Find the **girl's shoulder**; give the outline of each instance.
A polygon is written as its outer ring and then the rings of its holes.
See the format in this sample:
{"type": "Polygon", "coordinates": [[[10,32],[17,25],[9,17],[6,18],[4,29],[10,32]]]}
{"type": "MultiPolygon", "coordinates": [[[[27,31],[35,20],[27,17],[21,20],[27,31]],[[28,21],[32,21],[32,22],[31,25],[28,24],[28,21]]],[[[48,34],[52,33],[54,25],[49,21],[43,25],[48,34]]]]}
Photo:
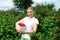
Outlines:
{"type": "Polygon", "coordinates": [[[29,18],[27,16],[23,18],[29,18]]]}
{"type": "Polygon", "coordinates": [[[25,19],[29,18],[27,17],[27,16],[23,18],[25,19]]]}
{"type": "Polygon", "coordinates": [[[38,20],[35,16],[34,19],[34,20],[38,20]]]}

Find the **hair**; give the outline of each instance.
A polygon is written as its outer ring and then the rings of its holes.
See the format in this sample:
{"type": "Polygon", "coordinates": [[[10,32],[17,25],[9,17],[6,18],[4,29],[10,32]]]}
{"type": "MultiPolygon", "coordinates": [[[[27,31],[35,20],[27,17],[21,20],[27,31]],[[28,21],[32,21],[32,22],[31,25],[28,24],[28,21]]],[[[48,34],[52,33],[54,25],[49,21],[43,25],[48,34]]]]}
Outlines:
{"type": "Polygon", "coordinates": [[[30,9],[34,11],[34,9],[32,7],[28,7],[27,10],[30,9]]]}

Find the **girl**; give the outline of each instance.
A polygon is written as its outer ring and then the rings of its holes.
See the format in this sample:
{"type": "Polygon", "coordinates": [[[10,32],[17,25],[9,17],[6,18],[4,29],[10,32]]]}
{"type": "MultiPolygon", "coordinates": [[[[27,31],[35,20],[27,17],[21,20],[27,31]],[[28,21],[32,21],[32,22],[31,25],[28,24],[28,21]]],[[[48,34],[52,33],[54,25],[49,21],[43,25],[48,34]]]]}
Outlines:
{"type": "Polygon", "coordinates": [[[37,29],[37,25],[39,24],[38,19],[34,17],[34,11],[32,7],[29,7],[27,10],[28,17],[26,17],[21,20],[17,22],[16,21],[16,26],[17,28],[18,23],[23,23],[21,22],[25,23],[26,27],[26,30],[24,32],[20,30],[19,30],[16,28],[17,32],[21,33],[22,34],[21,39],[22,40],[31,40],[30,35],[31,33],[35,33],[37,29]]]}

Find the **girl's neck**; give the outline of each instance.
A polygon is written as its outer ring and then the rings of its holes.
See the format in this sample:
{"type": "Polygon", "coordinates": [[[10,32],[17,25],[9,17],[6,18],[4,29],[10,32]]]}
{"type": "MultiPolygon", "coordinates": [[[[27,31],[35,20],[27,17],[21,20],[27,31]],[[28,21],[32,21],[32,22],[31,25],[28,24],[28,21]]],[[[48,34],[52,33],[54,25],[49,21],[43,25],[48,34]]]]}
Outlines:
{"type": "Polygon", "coordinates": [[[33,16],[29,16],[29,18],[33,18],[33,16]]]}

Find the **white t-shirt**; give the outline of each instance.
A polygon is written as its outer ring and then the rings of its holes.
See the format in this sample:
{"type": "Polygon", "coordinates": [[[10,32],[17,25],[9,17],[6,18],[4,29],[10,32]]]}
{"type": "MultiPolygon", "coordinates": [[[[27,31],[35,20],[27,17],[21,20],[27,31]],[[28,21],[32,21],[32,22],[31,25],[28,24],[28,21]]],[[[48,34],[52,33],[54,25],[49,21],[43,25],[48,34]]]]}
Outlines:
{"type": "MultiPolygon", "coordinates": [[[[33,26],[34,23],[39,24],[38,19],[37,20],[34,16],[33,18],[25,17],[24,19],[23,17],[23,22],[24,22],[26,26],[26,30],[24,31],[32,30],[33,26]]],[[[22,34],[22,38],[26,38],[30,39],[30,35],[28,34],[22,34]]]]}

